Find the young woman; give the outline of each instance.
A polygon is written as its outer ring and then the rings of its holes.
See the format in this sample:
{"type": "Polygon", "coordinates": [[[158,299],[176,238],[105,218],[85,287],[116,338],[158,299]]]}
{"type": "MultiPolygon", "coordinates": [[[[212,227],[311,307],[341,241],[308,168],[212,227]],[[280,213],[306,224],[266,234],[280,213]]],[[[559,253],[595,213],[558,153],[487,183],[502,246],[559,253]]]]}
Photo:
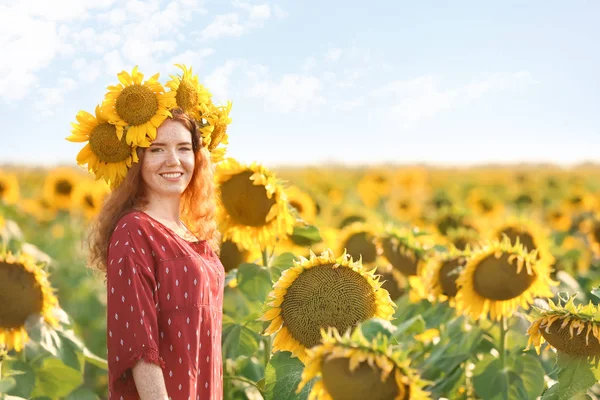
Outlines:
{"type": "Polygon", "coordinates": [[[221,331],[224,270],[215,252],[218,248],[219,236],[214,219],[215,212],[213,171],[208,150],[201,145],[201,139],[195,122],[178,109],[173,109],[172,116],[161,124],[150,147],[138,150],[139,162],[133,163],[124,180],[111,194],[103,208],[93,233],[92,256],[107,273],[107,340],[109,375],[109,399],[222,399],[221,331]]]}

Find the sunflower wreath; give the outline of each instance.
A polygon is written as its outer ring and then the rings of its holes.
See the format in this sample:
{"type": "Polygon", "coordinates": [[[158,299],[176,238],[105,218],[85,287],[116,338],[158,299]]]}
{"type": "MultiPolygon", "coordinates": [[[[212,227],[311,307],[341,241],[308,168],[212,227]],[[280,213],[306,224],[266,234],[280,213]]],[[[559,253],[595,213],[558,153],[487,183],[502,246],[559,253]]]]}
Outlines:
{"type": "Polygon", "coordinates": [[[231,108],[231,101],[224,106],[214,105],[210,92],[198,81],[198,76],[193,74],[191,67],[176,64],[183,72],[179,75],[171,75],[171,79],[163,86],[158,80],[159,74],[154,75],[144,81],[144,75],[135,66],[131,74],[124,70],[117,75],[119,83],[108,87],[107,92],[101,104],[96,107],[94,115],[82,110],[76,116],[77,123],[72,123],[72,134],[65,139],[74,142],[88,142],[77,155],[77,163],[82,166],[87,165],[88,171],[95,176],[97,180],[103,179],[114,189],[122,182],[132,164],[138,162],[137,147],[149,147],[157,134],[157,129],[171,114],[172,109],[180,109],[197,122],[202,139],[202,146],[208,149],[213,163],[223,160],[228,141],[227,128],[231,121],[229,115],[231,108]]]}

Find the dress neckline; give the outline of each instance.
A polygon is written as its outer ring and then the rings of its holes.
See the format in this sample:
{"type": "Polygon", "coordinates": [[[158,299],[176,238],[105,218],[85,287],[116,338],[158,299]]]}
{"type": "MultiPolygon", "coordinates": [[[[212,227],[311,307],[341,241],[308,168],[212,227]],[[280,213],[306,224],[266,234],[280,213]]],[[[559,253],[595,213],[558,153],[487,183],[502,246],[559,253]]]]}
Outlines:
{"type": "MultiPolygon", "coordinates": [[[[165,230],[167,231],[174,236],[181,240],[182,240],[191,245],[201,244],[207,241],[205,240],[201,240],[191,241],[184,238],[178,234],[170,228],[151,216],[147,213],[141,210],[135,210],[138,212],[143,214],[149,219],[156,223],[165,230]]],[[[191,233],[191,231],[187,230],[191,233]]]]}

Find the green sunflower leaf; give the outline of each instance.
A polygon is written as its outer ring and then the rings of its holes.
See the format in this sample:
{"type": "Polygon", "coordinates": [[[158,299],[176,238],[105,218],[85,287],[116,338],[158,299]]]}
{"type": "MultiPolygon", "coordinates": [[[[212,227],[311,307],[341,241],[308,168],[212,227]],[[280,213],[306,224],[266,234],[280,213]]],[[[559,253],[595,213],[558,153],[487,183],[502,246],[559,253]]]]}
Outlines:
{"type": "Polygon", "coordinates": [[[265,400],[277,400],[281,399],[292,400],[306,400],[314,382],[309,382],[302,390],[299,394],[296,394],[297,387],[301,380],[301,376],[304,369],[302,362],[296,358],[291,358],[291,353],[287,352],[278,352],[273,355],[266,368],[265,373],[265,400]]]}
{"type": "Polygon", "coordinates": [[[591,387],[596,383],[600,374],[599,367],[592,364],[588,359],[581,357],[572,357],[566,354],[558,352],[557,363],[559,367],[558,378],[559,387],[558,388],[558,399],[563,400],[572,399],[577,396],[584,394],[591,387]]]}
{"type": "Polygon", "coordinates": [[[295,244],[302,246],[309,246],[313,244],[321,242],[322,238],[319,231],[317,227],[310,225],[296,225],[290,238],[295,244]]]}

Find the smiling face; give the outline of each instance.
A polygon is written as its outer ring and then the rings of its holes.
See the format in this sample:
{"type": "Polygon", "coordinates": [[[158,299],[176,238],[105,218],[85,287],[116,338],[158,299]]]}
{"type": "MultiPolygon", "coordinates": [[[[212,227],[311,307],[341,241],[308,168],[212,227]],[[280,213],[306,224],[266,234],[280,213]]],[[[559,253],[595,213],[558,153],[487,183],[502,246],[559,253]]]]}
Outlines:
{"type": "Polygon", "coordinates": [[[195,165],[195,155],[193,150],[191,134],[181,122],[168,119],[157,129],[157,136],[151,146],[145,150],[141,168],[141,174],[149,196],[168,197],[181,196],[191,180],[195,165]]]}

